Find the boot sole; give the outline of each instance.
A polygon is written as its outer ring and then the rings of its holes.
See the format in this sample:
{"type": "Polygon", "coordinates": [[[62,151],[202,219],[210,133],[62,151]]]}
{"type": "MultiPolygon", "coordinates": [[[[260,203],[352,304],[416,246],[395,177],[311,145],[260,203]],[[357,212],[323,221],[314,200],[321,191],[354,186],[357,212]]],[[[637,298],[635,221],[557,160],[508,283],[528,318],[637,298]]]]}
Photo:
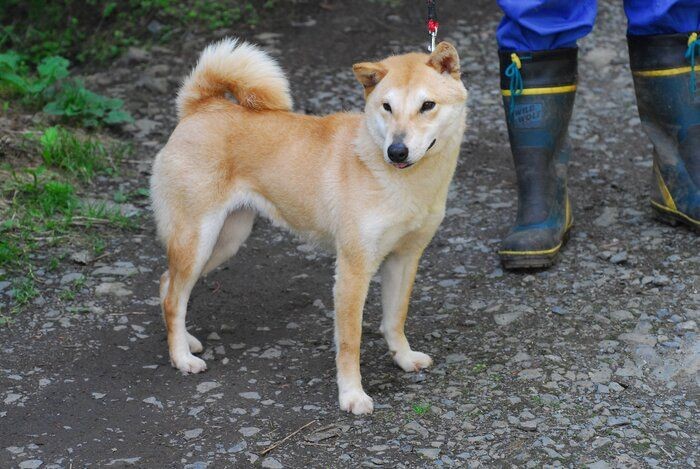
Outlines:
{"type": "Polygon", "coordinates": [[[662,222],[671,226],[676,226],[680,224],[688,227],[698,233],[700,233],[700,221],[697,221],[682,213],[664,206],[652,200],[651,205],[653,212],[654,218],[662,222]]]}
{"type": "Polygon", "coordinates": [[[504,269],[511,270],[542,269],[550,267],[554,264],[561,250],[569,240],[570,234],[570,227],[563,235],[561,243],[557,246],[547,250],[526,252],[528,251],[518,252],[509,251],[503,252],[498,252],[504,269]]]}

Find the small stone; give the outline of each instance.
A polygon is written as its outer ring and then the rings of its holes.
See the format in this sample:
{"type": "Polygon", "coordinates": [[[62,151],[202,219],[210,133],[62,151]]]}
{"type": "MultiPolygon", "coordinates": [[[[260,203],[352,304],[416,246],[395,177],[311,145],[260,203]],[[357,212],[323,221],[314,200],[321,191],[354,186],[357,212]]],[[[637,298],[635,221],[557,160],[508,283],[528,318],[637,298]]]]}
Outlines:
{"type": "Polygon", "coordinates": [[[610,257],[609,261],[614,264],[621,264],[627,262],[628,258],[628,255],[626,251],[622,251],[610,257]]]}
{"type": "Polygon", "coordinates": [[[266,457],[262,462],[262,467],[268,469],[280,469],[284,467],[278,460],[272,457],[266,457]]]}
{"type": "Polygon", "coordinates": [[[120,297],[128,296],[132,294],[132,291],[126,288],[125,284],[120,282],[106,282],[97,286],[95,292],[99,295],[114,295],[120,297]]]}
{"type": "Polygon", "coordinates": [[[554,306],[551,308],[551,312],[555,314],[563,316],[569,314],[568,311],[559,306],[554,306]]]}
{"type": "Polygon", "coordinates": [[[620,392],[624,390],[625,388],[618,383],[614,381],[609,383],[608,388],[613,392],[620,392]]]}
{"type": "Polygon", "coordinates": [[[141,48],[134,47],[130,47],[124,56],[124,59],[129,63],[147,62],[151,57],[149,52],[141,48]]]}
{"type": "Polygon", "coordinates": [[[243,397],[245,399],[258,400],[262,399],[261,398],[258,392],[241,392],[243,393],[239,393],[239,396],[243,397]]]}
{"type": "Polygon", "coordinates": [[[269,348],[264,351],[259,357],[261,358],[268,359],[273,359],[280,358],[282,354],[281,352],[282,351],[277,348],[272,347],[274,348],[269,348]]]}
{"type": "Polygon", "coordinates": [[[254,435],[261,431],[260,430],[260,429],[256,427],[243,427],[239,429],[239,432],[245,437],[249,437],[254,435]]]}
{"type": "Polygon", "coordinates": [[[106,395],[107,394],[97,392],[93,392],[92,395],[93,398],[97,400],[99,400],[105,397],[106,395]]]}
{"type": "Polygon", "coordinates": [[[522,421],[516,426],[521,430],[529,432],[533,432],[537,431],[538,423],[536,420],[530,420],[528,421],[522,421]]]}
{"type": "Polygon", "coordinates": [[[152,396],[143,400],[144,403],[150,404],[155,406],[161,409],[163,409],[163,407],[162,403],[153,396],[152,396]]]}
{"type": "Polygon", "coordinates": [[[203,382],[199,384],[198,384],[196,388],[198,393],[203,394],[221,386],[219,383],[212,381],[206,381],[208,382],[203,382]]]}
{"type": "Polygon", "coordinates": [[[389,449],[389,446],[387,445],[375,445],[368,448],[367,449],[368,451],[375,452],[381,452],[385,451],[389,449]]]}
{"type": "Polygon", "coordinates": [[[497,324],[501,326],[505,326],[510,324],[515,321],[521,318],[523,314],[520,310],[515,312],[495,314],[494,316],[494,320],[497,324]]]}
{"type": "Polygon", "coordinates": [[[531,380],[538,379],[542,377],[542,370],[540,369],[525,369],[518,373],[518,378],[521,379],[526,379],[531,380]]]}
{"type": "Polygon", "coordinates": [[[77,264],[86,265],[93,261],[94,258],[90,252],[86,250],[75,252],[71,255],[71,260],[77,264]]]}
{"type": "Polygon", "coordinates": [[[64,275],[63,275],[60,280],[60,285],[64,285],[68,283],[72,283],[76,281],[84,278],[83,274],[79,273],[69,273],[64,275]]]}
{"type": "Polygon", "coordinates": [[[147,118],[143,118],[135,121],[133,125],[137,130],[136,137],[142,138],[147,136],[160,126],[160,123],[147,118]]]}
{"type": "Polygon", "coordinates": [[[115,276],[126,277],[130,276],[135,275],[139,272],[137,268],[130,262],[117,262],[110,266],[106,266],[100,267],[94,270],[91,275],[96,276],[115,276]]]}
{"type": "Polygon", "coordinates": [[[437,459],[441,450],[438,448],[419,448],[415,451],[423,456],[430,459],[437,459]]]}
{"type": "Polygon", "coordinates": [[[595,449],[602,447],[611,443],[611,439],[606,437],[602,437],[600,438],[596,438],[591,444],[591,446],[595,449]]]}
{"type": "Polygon", "coordinates": [[[19,468],[22,469],[36,469],[40,467],[43,463],[43,460],[34,459],[32,460],[26,460],[20,463],[19,468]]]}
{"type": "Polygon", "coordinates": [[[583,60],[591,64],[594,69],[600,69],[610,65],[617,56],[617,51],[611,48],[595,47],[585,54],[583,60]]]}
{"type": "Polygon", "coordinates": [[[242,451],[246,449],[247,447],[247,442],[245,441],[241,441],[227,450],[228,453],[237,453],[242,451]]]}
{"type": "Polygon", "coordinates": [[[185,431],[184,433],[184,437],[186,440],[190,440],[198,437],[203,433],[203,429],[201,428],[196,428],[194,429],[185,431]]]}
{"type": "Polygon", "coordinates": [[[628,311],[624,310],[616,310],[618,311],[613,311],[610,315],[611,319],[619,321],[625,321],[629,320],[634,319],[634,315],[628,311]]]}
{"type": "Polygon", "coordinates": [[[617,221],[619,209],[615,207],[604,207],[602,214],[596,218],[593,222],[594,225],[601,227],[609,227],[617,221]]]}
{"type": "Polygon", "coordinates": [[[617,417],[613,416],[609,416],[607,421],[607,425],[611,427],[616,427],[628,425],[630,424],[630,419],[627,417],[623,416],[617,417]]]}
{"type": "Polygon", "coordinates": [[[466,361],[468,358],[465,354],[457,353],[453,354],[450,354],[445,357],[445,363],[448,364],[458,363],[459,362],[466,361]]]}
{"type": "Polygon", "coordinates": [[[221,339],[220,335],[216,332],[212,332],[207,336],[207,340],[210,341],[220,341],[221,339]]]}
{"type": "Polygon", "coordinates": [[[671,281],[669,277],[665,275],[658,275],[653,277],[652,282],[655,286],[664,286],[668,285],[672,282],[671,281]]]}
{"type": "Polygon", "coordinates": [[[653,346],[655,345],[657,341],[656,337],[649,334],[635,333],[625,333],[618,336],[618,339],[625,342],[633,344],[637,344],[653,346]]]}

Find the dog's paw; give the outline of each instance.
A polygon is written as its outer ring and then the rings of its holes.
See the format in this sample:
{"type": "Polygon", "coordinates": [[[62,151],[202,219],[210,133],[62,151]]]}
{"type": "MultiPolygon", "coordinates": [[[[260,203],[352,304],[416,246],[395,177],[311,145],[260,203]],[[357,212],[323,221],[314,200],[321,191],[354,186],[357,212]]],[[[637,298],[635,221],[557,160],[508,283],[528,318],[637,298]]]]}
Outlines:
{"type": "Polygon", "coordinates": [[[199,340],[191,334],[187,333],[187,342],[191,353],[199,353],[203,351],[203,346],[199,340]]]}
{"type": "Polygon", "coordinates": [[[413,351],[408,351],[403,353],[396,353],[394,356],[395,363],[406,372],[416,372],[424,368],[426,368],[432,365],[432,361],[431,357],[424,353],[413,351]]]}
{"type": "Polygon", "coordinates": [[[194,374],[206,371],[207,367],[205,361],[200,359],[189,353],[187,354],[183,354],[180,356],[171,358],[171,362],[173,366],[182,372],[188,374],[194,374]]]}
{"type": "Polygon", "coordinates": [[[373,412],[373,400],[361,389],[357,390],[352,390],[341,393],[339,397],[340,409],[352,413],[355,415],[369,414],[373,412]]]}

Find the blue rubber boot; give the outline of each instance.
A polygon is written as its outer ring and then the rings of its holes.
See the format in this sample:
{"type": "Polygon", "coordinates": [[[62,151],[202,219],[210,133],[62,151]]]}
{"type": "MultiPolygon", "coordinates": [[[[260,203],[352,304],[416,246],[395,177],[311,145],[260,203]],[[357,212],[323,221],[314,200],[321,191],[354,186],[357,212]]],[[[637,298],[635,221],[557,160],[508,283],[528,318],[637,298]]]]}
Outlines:
{"type": "Polygon", "coordinates": [[[501,85],[511,147],[517,179],[518,197],[517,217],[514,225],[502,242],[499,255],[504,267],[508,269],[527,269],[546,268],[553,264],[568,237],[573,221],[567,190],[566,169],[569,156],[569,147],[567,142],[568,126],[574,103],[577,72],[577,48],[566,48],[548,51],[524,52],[500,51],[501,85]]]}
{"type": "Polygon", "coordinates": [[[656,218],[673,225],[684,224],[700,233],[700,89],[696,87],[695,66],[696,60],[700,61],[700,45],[696,33],[682,34],[643,36],[628,35],[631,68],[633,73],[639,113],[642,124],[654,147],[651,205],[656,218]]]}

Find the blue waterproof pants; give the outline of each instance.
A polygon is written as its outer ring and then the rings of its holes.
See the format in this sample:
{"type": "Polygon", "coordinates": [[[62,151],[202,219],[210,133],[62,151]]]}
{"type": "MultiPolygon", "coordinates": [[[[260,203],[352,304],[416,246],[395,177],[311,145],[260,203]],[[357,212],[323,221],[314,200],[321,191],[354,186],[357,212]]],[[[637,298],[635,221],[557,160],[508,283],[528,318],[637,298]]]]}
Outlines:
{"type": "MultiPolygon", "coordinates": [[[[549,50],[575,46],[577,40],[585,36],[591,31],[594,24],[597,8],[597,0],[498,0],[498,4],[505,14],[496,32],[500,50],[533,51],[549,50]]],[[[624,5],[628,20],[628,35],[649,35],[698,32],[700,28],[700,0],[625,0],[624,5]]]]}

